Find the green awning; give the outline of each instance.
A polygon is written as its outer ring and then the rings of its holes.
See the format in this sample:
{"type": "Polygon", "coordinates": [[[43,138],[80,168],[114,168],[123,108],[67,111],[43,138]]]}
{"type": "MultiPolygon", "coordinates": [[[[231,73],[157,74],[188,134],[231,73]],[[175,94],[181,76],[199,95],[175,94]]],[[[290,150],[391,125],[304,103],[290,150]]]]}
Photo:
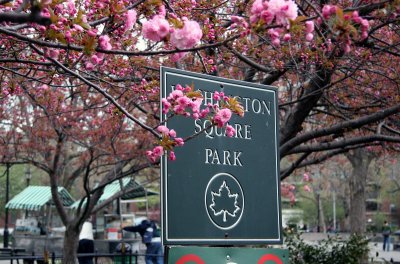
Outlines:
{"type": "MultiPolygon", "coordinates": [[[[48,204],[52,204],[52,200],[51,189],[49,186],[29,186],[14,197],[6,204],[6,208],[11,209],[17,209],[26,210],[39,211],[44,205],[48,204]]],[[[62,200],[64,206],[69,206],[74,203],[74,199],[72,197],[64,187],[58,187],[58,192],[62,200]]]]}
{"type": "MultiPolygon", "coordinates": [[[[141,185],[135,181],[130,178],[123,178],[125,179],[121,179],[121,181],[117,180],[107,185],[106,186],[103,193],[98,202],[98,204],[100,204],[104,202],[113,196],[117,193],[121,191],[121,184],[123,189],[129,189],[130,191],[124,194],[121,198],[123,200],[134,199],[136,198],[149,196],[154,195],[158,195],[159,193],[149,190],[146,189],[141,185]]],[[[77,200],[72,206],[73,208],[77,208],[79,206],[80,200],[77,200]]]]}

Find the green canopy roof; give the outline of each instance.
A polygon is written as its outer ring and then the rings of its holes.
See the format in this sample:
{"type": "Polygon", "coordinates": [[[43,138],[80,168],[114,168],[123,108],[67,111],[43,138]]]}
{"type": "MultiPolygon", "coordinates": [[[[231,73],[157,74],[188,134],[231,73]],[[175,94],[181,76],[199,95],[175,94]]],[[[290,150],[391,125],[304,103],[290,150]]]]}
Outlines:
{"type": "MultiPolygon", "coordinates": [[[[6,204],[6,208],[11,209],[17,209],[26,210],[39,211],[44,205],[52,203],[52,199],[51,190],[49,186],[29,186],[14,197],[6,204]]],[[[64,187],[58,187],[58,192],[62,200],[64,206],[69,206],[74,203],[74,199],[72,197],[64,187]]]]}
{"type": "MultiPolygon", "coordinates": [[[[113,196],[117,193],[121,191],[121,184],[123,189],[131,190],[125,194],[120,198],[124,200],[132,199],[154,195],[158,195],[159,193],[149,190],[146,189],[141,185],[135,181],[130,178],[123,178],[125,179],[121,179],[121,181],[117,180],[107,185],[106,186],[103,193],[98,202],[98,204],[100,204],[104,202],[113,196]]],[[[73,208],[77,208],[79,206],[80,200],[77,200],[72,206],[73,208]]]]}

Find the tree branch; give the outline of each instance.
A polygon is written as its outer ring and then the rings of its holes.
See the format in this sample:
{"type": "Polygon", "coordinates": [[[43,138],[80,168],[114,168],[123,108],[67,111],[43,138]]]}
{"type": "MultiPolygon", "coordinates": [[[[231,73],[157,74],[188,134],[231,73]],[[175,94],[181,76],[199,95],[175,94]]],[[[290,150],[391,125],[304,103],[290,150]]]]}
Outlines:
{"type": "Polygon", "coordinates": [[[380,142],[385,142],[400,143],[400,137],[396,137],[384,135],[373,135],[369,136],[348,139],[344,138],[341,140],[332,142],[328,142],[312,144],[304,146],[299,146],[294,148],[286,154],[289,155],[298,153],[302,153],[317,152],[335,149],[342,148],[347,146],[351,146],[379,141],[380,142]]]}
{"type": "Polygon", "coordinates": [[[51,24],[51,22],[50,18],[44,17],[40,15],[40,13],[35,12],[28,14],[24,13],[8,12],[0,12],[0,23],[4,22],[19,23],[17,24],[28,23],[35,23],[46,26],[51,24]]]}
{"type": "Polygon", "coordinates": [[[342,131],[346,129],[353,129],[360,128],[365,125],[381,120],[391,115],[398,113],[400,110],[400,104],[398,104],[393,106],[369,115],[360,118],[347,121],[341,123],[330,127],[331,128],[322,129],[314,131],[311,131],[302,135],[300,135],[292,139],[281,145],[280,149],[281,157],[284,157],[290,150],[299,145],[309,140],[317,138],[334,134],[342,131]]]}
{"type": "MultiPolygon", "coordinates": [[[[114,50],[104,50],[98,47],[94,51],[107,54],[121,55],[132,56],[143,56],[166,55],[173,54],[179,52],[189,52],[207,49],[222,46],[240,37],[239,34],[228,38],[223,41],[210,44],[203,45],[196,47],[188,49],[158,50],[160,51],[140,51],[114,50]]],[[[84,48],[85,47],[71,44],[65,45],[65,44],[43,41],[31,38],[3,28],[0,28],[0,32],[6,35],[11,36],[28,43],[35,44],[42,47],[54,48],[59,49],[79,51],[84,51],[84,48]]]]}

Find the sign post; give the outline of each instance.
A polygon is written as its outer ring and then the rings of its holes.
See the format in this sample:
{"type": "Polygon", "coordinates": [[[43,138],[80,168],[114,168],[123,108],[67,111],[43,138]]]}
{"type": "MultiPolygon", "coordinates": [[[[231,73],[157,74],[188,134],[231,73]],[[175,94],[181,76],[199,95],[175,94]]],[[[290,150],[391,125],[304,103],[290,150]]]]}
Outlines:
{"type": "MultiPolygon", "coordinates": [[[[227,137],[223,128],[211,127],[200,135],[186,142],[183,147],[175,149],[176,161],[168,161],[166,157],[161,160],[162,202],[162,236],[164,245],[232,245],[255,244],[282,244],[281,225],[278,134],[279,133],[278,122],[277,90],[272,87],[161,67],[161,98],[167,97],[177,84],[184,86],[189,85],[202,92],[204,105],[213,104],[213,93],[217,91],[238,99],[244,107],[245,117],[233,116],[229,123],[236,131],[233,137],[227,137]]],[[[198,132],[210,125],[212,121],[204,119],[196,120],[179,116],[167,119],[162,114],[162,121],[167,123],[167,127],[174,128],[179,136],[183,138],[198,132]]]]}

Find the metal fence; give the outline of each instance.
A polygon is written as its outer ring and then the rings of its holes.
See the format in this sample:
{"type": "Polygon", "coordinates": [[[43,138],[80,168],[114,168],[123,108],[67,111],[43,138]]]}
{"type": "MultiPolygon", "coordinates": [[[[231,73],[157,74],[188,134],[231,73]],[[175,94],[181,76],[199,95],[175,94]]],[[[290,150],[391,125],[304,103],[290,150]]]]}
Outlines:
{"type": "MultiPolygon", "coordinates": [[[[62,263],[63,256],[58,254],[52,253],[46,253],[42,255],[36,255],[34,252],[30,255],[26,253],[22,252],[13,252],[11,249],[6,255],[4,251],[0,256],[0,263],[6,263],[3,261],[10,261],[10,264],[58,264],[62,263]]],[[[88,258],[93,260],[93,264],[139,264],[140,259],[144,259],[144,255],[137,252],[129,252],[123,253],[119,252],[113,253],[99,253],[97,252],[92,254],[78,254],[78,260],[81,259],[88,258]]],[[[159,255],[154,255],[155,258],[159,255]]]]}

